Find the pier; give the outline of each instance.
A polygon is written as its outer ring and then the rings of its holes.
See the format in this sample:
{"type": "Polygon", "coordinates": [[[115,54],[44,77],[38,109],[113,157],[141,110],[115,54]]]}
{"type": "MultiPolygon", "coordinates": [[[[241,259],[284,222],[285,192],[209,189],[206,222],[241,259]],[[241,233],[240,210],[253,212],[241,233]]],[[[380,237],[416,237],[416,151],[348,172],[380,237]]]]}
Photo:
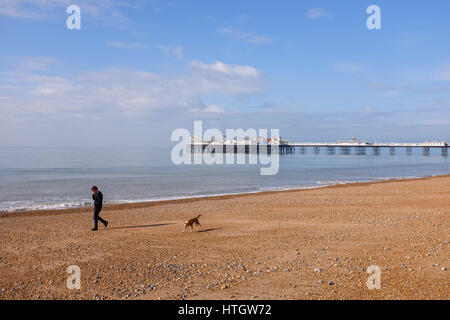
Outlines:
{"type": "Polygon", "coordinates": [[[381,154],[383,149],[387,150],[389,155],[393,156],[397,154],[399,149],[404,151],[405,155],[412,155],[414,149],[421,149],[423,156],[430,156],[430,149],[440,149],[441,156],[448,157],[448,142],[399,143],[394,142],[390,143],[381,143],[361,142],[354,139],[347,141],[340,141],[332,143],[326,142],[292,142],[280,140],[275,142],[261,143],[258,141],[249,141],[251,140],[220,142],[216,141],[208,142],[192,142],[190,145],[191,152],[202,152],[206,150],[211,150],[218,153],[258,153],[263,150],[268,153],[291,154],[299,153],[300,154],[307,154],[309,149],[312,154],[318,155],[324,152],[329,155],[333,155],[337,154],[344,155],[364,155],[369,154],[377,156],[381,154]]]}

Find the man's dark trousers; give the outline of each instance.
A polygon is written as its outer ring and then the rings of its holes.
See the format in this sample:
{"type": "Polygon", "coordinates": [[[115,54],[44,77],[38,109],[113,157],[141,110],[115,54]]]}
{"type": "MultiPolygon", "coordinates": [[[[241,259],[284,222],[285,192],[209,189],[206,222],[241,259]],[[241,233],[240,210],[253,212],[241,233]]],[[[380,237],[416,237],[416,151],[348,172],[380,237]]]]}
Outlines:
{"type": "Polygon", "coordinates": [[[95,208],[94,211],[94,217],[93,215],[94,221],[94,229],[98,229],[98,221],[102,222],[106,227],[107,222],[99,216],[101,209],[99,209],[95,208]]]}

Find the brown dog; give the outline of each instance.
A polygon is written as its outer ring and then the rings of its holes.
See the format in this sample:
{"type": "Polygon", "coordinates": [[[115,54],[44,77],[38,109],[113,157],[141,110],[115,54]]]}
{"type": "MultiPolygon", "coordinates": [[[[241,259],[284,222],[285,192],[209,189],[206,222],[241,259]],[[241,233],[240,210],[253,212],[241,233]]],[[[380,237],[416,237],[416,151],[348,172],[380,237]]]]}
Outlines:
{"type": "Polygon", "coordinates": [[[201,214],[194,218],[192,218],[184,222],[185,226],[183,232],[185,231],[188,226],[190,226],[191,230],[192,233],[194,225],[195,224],[198,232],[199,228],[198,226],[202,227],[198,220],[201,215],[201,214]]]}

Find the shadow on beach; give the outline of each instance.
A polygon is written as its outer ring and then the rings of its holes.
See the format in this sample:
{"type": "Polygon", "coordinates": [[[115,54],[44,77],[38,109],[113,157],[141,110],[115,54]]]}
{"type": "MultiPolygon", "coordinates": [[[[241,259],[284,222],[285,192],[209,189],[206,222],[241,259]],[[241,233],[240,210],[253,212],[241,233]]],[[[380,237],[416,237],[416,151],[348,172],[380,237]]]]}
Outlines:
{"type": "Polygon", "coordinates": [[[115,227],[103,229],[99,229],[99,231],[117,230],[120,229],[127,229],[140,228],[157,227],[161,226],[172,225],[176,223],[163,223],[161,224],[143,225],[133,226],[115,227]]]}
{"type": "Polygon", "coordinates": [[[210,228],[202,230],[196,231],[199,233],[201,233],[213,231],[223,229],[222,227],[217,227],[219,228],[210,228]]]}

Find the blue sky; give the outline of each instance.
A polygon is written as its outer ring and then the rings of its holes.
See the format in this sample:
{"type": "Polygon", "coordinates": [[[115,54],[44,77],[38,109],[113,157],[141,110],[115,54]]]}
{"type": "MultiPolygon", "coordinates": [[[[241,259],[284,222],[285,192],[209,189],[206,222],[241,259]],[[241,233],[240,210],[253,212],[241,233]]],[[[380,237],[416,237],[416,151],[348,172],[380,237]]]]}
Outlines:
{"type": "Polygon", "coordinates": [[[181,127],[191,129],[195,120],[204,120],[206,126],[215,126],[219,118],[221,128],[279,128],[282,136],[298,141],[338,140],[355,136],[362,139],[384,141],[450,140],[450,3],[445,0],[421,1],[228,1],[212,1],[32,0],[0,0],[0,145],[47,146],[91,146],[100,143],[105,146],[145,146],[169,143],[172,130],[181,127]],[[367,7],[373,3],[381,8],[382,30],[370,30],[366,27],[367,7]],[[81,7],[81,30],[68,30],[66,9],[71,3],[81,7]]]}

